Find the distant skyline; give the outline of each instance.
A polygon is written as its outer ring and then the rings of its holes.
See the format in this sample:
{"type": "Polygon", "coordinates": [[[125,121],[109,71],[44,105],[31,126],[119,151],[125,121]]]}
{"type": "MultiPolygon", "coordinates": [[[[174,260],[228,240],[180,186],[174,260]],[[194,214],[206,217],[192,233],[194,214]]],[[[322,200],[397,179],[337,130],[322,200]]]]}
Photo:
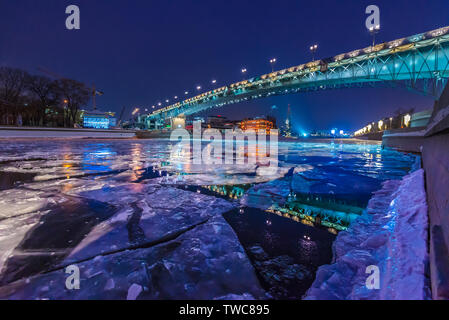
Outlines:
{"type": "MultiPolygon", "coordinates": [[[[329,1],[272,1],[214,0],[189,2],[185,1],[61,0],[7,0],[0,2],[0,65],[22,68],[32,73],[39,74],[38,67],[43,67],[57,74],[78,80],[90,85],[95,84],[105,95],[97,98],[97,104],[100,109],[120,112],[123,106],[127,106],[127,116],[136,107],[151,110],[151,106],[169,99],[171,103],[176,95],[183,99],[185,90],[192,96],[197,93],[196,86],[202,86],[201,92],[242,80],[241,68],[246,68],[248,78],[271,72],[270,59],[276,58],[275,70],[297,65],[311,61],[310,45],[317,44],[316,60],[369,46],[372,40],[365,27],[365,8],[371,4],[379,5],[381,12],[381,30],[377,37],[377,42],[389,41],[449,25],[449,0],[355,1],[351,0],[329,1]],[[81,30],[67,30],[65,26],[65,7],[71,4],[79,5],[81,12],[81,30]]],[[[399,89],[379,88],[351,88],[266,98],[212,110],[202,114],[220,114],[232,119],[267,115],[275,104],[278,110],[274,114],[280,124],[285,118],[288,103],[292,106],[293,122],[296,128],[305,130],[339,128],[354,131],[367,123],[393,114],[397,108],[422,110],[433,107],[432,99],[399,89]]]]}

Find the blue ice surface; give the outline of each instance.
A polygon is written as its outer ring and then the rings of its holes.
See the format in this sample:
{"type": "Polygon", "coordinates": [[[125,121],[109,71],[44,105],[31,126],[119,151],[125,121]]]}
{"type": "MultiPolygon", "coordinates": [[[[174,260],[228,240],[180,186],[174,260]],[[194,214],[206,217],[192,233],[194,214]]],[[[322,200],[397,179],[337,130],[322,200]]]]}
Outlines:
{"type": "Polygon", "coordinates": [[[297,193],[310,194],[329,197],[345,201],[362,207],[366,206],[373,192],[379,190],[384,181],[401,179],[411,170],[416,160],[415,155],[401,153],[394,150],[382,148],[380,143],[365,142],[349,143],[338,143],[332,142],[324,143],[302,142],[296,143],[281,144],[279,158],[282,165],[296,164],[301,165],[310,165],[312,169],[295,174],[292,183],[293,191],[297,193]]]}
{"type": "MultiPolygon", "coordinates": [[[[293,176],[291,185],[294,191],[298,193],[326,196],[354,203],[361,206],[366,206],[371,194],[381,188],[382,181],[400,179],[409,172],[416,160],[416,156],[382,148],[381,143],[355,140],[341,141],[324,141],[305,140],[296,142],[279,142],[279,166],[288,170],[293,167],[303,168],[293,176]]],[[[30,164],[34,168],[44,167],[46,171],[52,170],[56,173],[64,173],[70,170],[70,175],[81,174],[112,173],[117,170],[129,170],[135,168],[145,169],[158,163],[171,162],[171,149],[176,142],[157,140],[25,140],[0,142],[0,164],[9,159],[23,159],[23,163],[28,159],[44,159],[30,164]],[[71,164],[69,169],[64,167],[67,163],[71,164]]],[[[218,182],[223,178],[223,171],[199,168],[218,182]]],[[[178,163],[168,168],[173,172],[182,172],[188,166],[178,163]]],[[[254,177],[254,171],[234,173],[254,177]]],[[[185,158],[186,163],[192,158],[185,158]]]]}

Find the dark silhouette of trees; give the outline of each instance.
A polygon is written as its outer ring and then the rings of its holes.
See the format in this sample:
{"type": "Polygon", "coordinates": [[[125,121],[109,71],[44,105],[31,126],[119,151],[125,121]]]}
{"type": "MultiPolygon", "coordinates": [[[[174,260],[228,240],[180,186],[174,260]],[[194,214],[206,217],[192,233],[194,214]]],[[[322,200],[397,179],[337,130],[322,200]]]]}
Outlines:
{"type": "Polygon", "coordinates": [[[66,120],[68,124],[72,127],[76,123],[78,114],[81,106],[86,104],[89,100],[90,94],[89,89],[82,83],[74,80],[66,79],[62,79],[57,81],[57,91],[60,97],[62,97],[66,106],[66,120]]]}
{"type": "Polygon", "coordinates": [[[74,80],[68,79],[53,80],[45,76],[31,75],[24,71],[19,69],[7,67],[0,67],[0,125],[52,126],[67,126],[72,127],[77,121],[79,117],[80,109],[88,103],[90,96],[90,90],[82,83],[74,80]]]}
{"type": "Polygon", "coordinates": [[[3,121],[7,124],[18,124],[16,122],[18,118],[20,105],[24,103],[25,99],[24,94],[26,81],[28,74],[24,71],[16,68],[0,67],[0,97],[1,109],[3,117],[3,121]]]}
{"type": "Polygon", "coordinates": [[[49,78],[48,77],[31,75],[27,78],[26,84],[31,100],[30,109],[33,109],[32,115],[37,119],[37,124],[36,121],[32,121],[34,125],[47,125],[47,109],[53,106],[57,106],[58,102],[57,83],[49,78]]]}

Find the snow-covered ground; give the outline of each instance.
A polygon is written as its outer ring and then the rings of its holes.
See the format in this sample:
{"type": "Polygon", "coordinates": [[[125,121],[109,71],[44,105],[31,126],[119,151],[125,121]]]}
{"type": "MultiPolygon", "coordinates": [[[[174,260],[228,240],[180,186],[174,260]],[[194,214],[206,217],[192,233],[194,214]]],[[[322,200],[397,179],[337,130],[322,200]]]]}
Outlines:
{"type": "Polygon", "coordinates": [[[429,285],[427,276],[428,254],[427,248],[428,228],[426,194],[424,187],[424,171],[420,169],[404,177],[402,181],[389,181],[385,182],[382,189],[376,193],[369,203],[366,214],[355,222],[347,231],[339,234],[334,244],[334,264],[320,267],[314,283],[307,293],[306,299],[371,299],[394,300],[421,300],[430,298],[429,285]],[[370,266],[376,266],[379,271],[380,288],[367,287],[375,283],[373,278],[368,279],[373,273],[372,269],[366,269],[370,266]]]}
{"type": "Polygon", "coordinates": [[[0,139],[22,138],[30,138],[34,139],[39,138],[59,138],[75,139],[90,138],[107,138],[111,139],[118,138],[131,138],[135,137],[135,132],[132,131],[120,130],[85,129],[56,128],[28,127],[0,127],[0,139]]]}

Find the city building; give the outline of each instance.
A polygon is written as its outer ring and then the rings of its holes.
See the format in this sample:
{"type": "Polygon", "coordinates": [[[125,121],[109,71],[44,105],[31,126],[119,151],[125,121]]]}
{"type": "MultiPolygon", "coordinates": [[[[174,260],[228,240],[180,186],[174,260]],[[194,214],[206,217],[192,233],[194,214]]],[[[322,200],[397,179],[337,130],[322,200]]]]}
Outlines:
{"type": "Polygon", "coordinates": [[[433,109],[429,109],[427,110],[415,113],[411,115],[411,121],[410,126],[411,128],[422,127],[426,127],[429,122],[432,115],[433,109]]]}
{"type": "Polygon", "coordinates": [[[174,129],[185,129],[186,127],[186,118],[184,115],[180,115],[171,119],[171,128],[174,129]]]}
{"type": "Polygon", "coordinates": [[[427,110],[415,113],[409,112],[401,113],[396,116],[388,118],[384,118],[375,122],[369,123],[363,128],[355,132],[354,135],[357,137],[376,134],[381,134],[387,130],[393,130],[410,128],[414,128],[425,127],[430,120],[432,113],[432,109],[427,110]]]}
{"type": "Polygon", "coordinates": [[[203,126],[203,127],[208,128],[218,129],[222,130],[227,129],[234,129],[236,124],[236,121],[230,120],[223,116],[219,115],[215,116],[211,116],[207,117],[207,121],[203,126]]]}
{"type": "Polygon", "coordinates": [[[84,128],[107,129],[111,128],[116,126],[116,120],[114,112],[103,112],[96,110],[92,111],[88,111],[82,110],[80,116],[82,120],[82,124],[84,128]]]}
{"type": "Polygon", "coordinates": [[[295,138],[297,137],[296,133],[293,128],[292,123],[292,117],[291,106],[289,105],[288,104],[287,117],[282,127],[281,128],[281,135],[287,138],[295,138]]]}
{"type": "Polygon", "coordinates": [[[271,130],[275,128],[275,124],[274,122],[267,119],[259,118],[255,118],[257,119],[249,119],[243,120],[240,124],[240,129],[243,131],[250,130],[254,130],[257,134],[262,133],[269,135],[271,134],[271,130]]]}

